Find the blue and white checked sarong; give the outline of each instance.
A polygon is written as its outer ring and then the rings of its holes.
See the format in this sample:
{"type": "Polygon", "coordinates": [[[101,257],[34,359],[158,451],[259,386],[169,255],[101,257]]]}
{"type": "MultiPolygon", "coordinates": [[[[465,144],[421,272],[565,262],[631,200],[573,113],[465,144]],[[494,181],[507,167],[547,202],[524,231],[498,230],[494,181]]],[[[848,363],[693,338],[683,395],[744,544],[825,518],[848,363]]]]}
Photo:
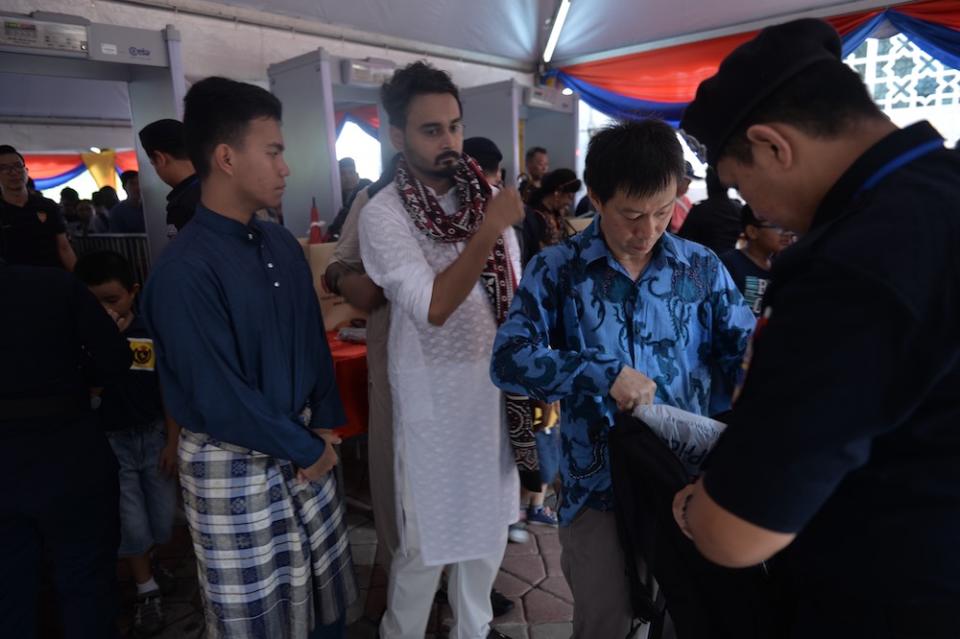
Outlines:
{"type": "Polygon", "coordinates": [[[330,624],[341,618],[357,594],[342,504],[333,472],[321,483],[298,483],[295,465],[257,452],[217,441],[204,434],[182,430],[179,448],[179,468],[185,509],[198,562],[198,572],[205,602],[207,634],[210,639],[225,638],[262,639],[304,639],[315,624],[330,624]]]}

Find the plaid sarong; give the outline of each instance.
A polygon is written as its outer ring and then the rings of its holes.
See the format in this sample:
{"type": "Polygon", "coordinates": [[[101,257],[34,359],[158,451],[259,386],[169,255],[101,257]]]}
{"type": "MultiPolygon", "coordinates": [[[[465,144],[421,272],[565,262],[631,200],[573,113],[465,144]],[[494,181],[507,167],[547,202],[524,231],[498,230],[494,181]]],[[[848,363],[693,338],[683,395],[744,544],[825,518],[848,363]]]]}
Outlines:
{"type": "Polygon", "coordinates": [[[295,465],[257,452],[214,440],[207,435],[183,429],[179,447],[179,467],[185,510],[198,563],[198,574],[205,602],[207,636],[211,639],[222,638],[265,639],[303,639],[316,624],[330,624],[341,618],[357,594],[343,511],[334,472],[321,483],[297,483],[295,465]]]}

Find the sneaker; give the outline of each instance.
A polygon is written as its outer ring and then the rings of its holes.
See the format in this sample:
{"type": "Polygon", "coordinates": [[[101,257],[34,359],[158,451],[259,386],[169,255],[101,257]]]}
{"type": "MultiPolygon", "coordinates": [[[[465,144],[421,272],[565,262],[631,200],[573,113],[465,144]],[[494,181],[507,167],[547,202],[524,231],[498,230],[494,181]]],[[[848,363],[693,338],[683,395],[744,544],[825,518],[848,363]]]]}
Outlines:
{"type": "Polygon", "coordinates": [[[160,590],[154,590],[138,596],[134,611],[133,636],[137,639],[154,636],[165,627],[160,590]]]}
{"type": "Polygon", "coordinates": [[[514,602],[498,591],[492,588],[490,595],[490,597],[494,618],[502,616],[510,612],[515,606],[514,602]]]}
{"type": "Polygon", "coordinates": [[[530,537],[524,526],[521,524],[511,524],[508,529],[508,540],[513,543],[524,544],[528,542],[530,537]]]}
{"type": "Polygon", "coordinates": [[[176,589],[176,578],[173,572],[158,562],[155,561],[152,566],[152,570],[154,578],[159,586],[161,594],[165,596],[173,594],[176,589]]]}
{"type": "Polygon", "coordinates": [[[531,506],[527,513],[527,520],[528,524],[537,525],[542,525],[555,527],[558,526],[558,520],[556,515],[551,511],[543,506],[535,507],[531,506]]]}

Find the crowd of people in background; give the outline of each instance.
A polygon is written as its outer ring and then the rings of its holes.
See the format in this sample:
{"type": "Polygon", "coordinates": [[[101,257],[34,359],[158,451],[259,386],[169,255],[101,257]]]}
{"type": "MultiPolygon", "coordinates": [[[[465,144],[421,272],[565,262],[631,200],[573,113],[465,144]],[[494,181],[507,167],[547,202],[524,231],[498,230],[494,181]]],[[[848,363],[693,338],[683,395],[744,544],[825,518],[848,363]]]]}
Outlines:
{"type": "MultiPolygon", "coordinates": [[[[705,145],[707,199],[693,204],[687,194],[696,174],[673,127],[656,119],[614,123],[591,136],[582,177],[569,167],[551,167],[547,148],[530,147],[516,185],[504,178],[503,153],[488,137],[465,138],[459,90],[447,73],[421,61],[399,69],[380,89],[395,155],[376,182],[361,179],[351,158],[338,162],[342,204],[327,232],[337,244],[321,285],[367,314],[370,479],[379,555],[389,580],[380,638],[423,638],[438,587],[447,591],[457,639],[505,639],[491,624],[513,604],[493,588],[508,543],[526,543],[529,525],[559,527],[563,574],[573,594],[573,638],[666,637],[956,637],[959,563],[953,548],[960,526],[956,422],[960,409],[958,157],[926,122],[900,130],[880,113],[855,73],[842,64],[839,37],[824,21],[805,19],[767,28],[733,52],[699,90],[680,126],[705,145]],[[652,486],[656,548],[633,549],[610,446],[619,424],[651,405],[669,406],[698,421],[713,416],[727,425],[700,475],[652,486]],[[693,558],[710,564],[710,583],[760,585],[737,591],[751,624],[730,627],[726,616],[692,619],[681,578],[693,558]],[[686,568],[661,560],[687,553],[686,568]]],[[[70,239],[101,233],[144,234],[146,227],[138,171],[119,176],[127,199],[105,186],[86,201],[68,187],[54,203],[31,188],[24,156],[0,144],[0,439],[13,454],[0,468],[0,481],[14,487],[0,509],[0,608],[9,636],[35,636],[40,557],[48,555],[69,637],[116,637],[118,559],[126,563],[136,584],[134,636],[149,637],[163,629],[166,574],[154,559],[182,507],[196,556],[207,638],[343,639],[347,609],[357,596],[333,429],[345,420],[311,269],[295,236],[282,225],[281,199],[287,175],[281,102],[261,87],[213,76],[196,82],[186,94],[183,120],[158,120],[138,132],[153,171],[170,188],[164,221],[170,241],[141,283],[124,255],[107,250],[76,254],[70,239]]]]}

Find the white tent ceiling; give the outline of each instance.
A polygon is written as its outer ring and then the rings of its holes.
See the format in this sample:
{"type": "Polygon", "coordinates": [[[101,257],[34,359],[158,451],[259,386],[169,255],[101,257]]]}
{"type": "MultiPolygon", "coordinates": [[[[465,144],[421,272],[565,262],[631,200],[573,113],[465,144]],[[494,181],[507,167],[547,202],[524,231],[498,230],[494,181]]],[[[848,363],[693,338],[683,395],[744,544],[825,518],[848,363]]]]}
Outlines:
{"type": "MultiPolygon", "coordinates": [[[[465,59],[476,53],[494,63],[521,65],[532,72],[539,60],[559,0],[345,0],[120,0],[135,4],[170,7],[189,12],[214,13],[230,19],[252,20],[251,16],[281,16],[300,24],[316,24],[335,37],[338,27],[346,41],[363,35],[369,45],[378,35],[391,42],[385,47],[427,51],[431,47],[463,52],[465,59]]],[[[800,15],[835,15],[898,3],[876,0],[573,0],[553,61],[558,65],[628,52],[634,48],[669,44],[753,28],[761,24],[800,15]]]]}

